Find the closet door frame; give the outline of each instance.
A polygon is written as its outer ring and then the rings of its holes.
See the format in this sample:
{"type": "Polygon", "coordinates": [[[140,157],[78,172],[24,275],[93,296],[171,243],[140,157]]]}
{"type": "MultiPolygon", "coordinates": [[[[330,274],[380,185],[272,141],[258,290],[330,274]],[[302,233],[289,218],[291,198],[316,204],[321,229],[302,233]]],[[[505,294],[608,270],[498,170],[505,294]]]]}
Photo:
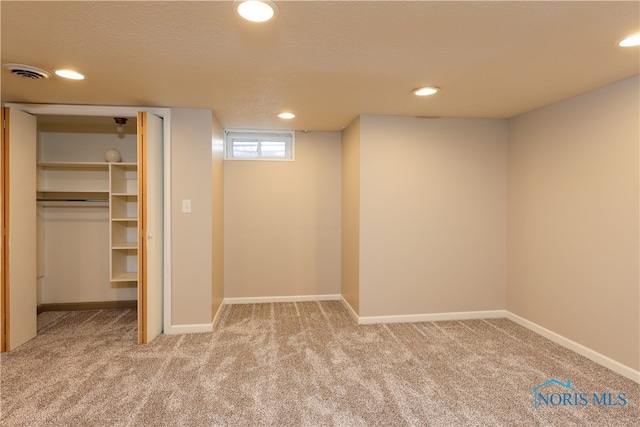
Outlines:
{"type": "MultiPolygon", "coordinates": [[[[171,130],[170,109],[166,108],[142,107],[95,106],[44,104],[33,104],[5,103],[1,106],[26,112],[33,115],[105,116],[110,117],[137,117],[139,112],[143,111],[149,114],[153,114],[163,119],[163,188],[162,192],[164,212],[170,212],[171,202],[170,182],[171,172],[170,168],[171,148],[170,134],[171,130]]],[[[163,225],[164,242],[163,259],[163,299],[162,310],[164,331],[171,331],[171,255],[170,251],[171,243],[171,224],[170,217],[166,216],[163,225]]],[[[10,320],[9,315],[5,309],[9,303],[4,280],[8,266],[3,262],[0,273],[3,279],[0,291],[0,327],[4,328],[10,320]]],[[[2,185],[6,185],[5,178],[6,163],[8,160],[5,155],[5,133],[3,125],[2,134],[2,148],[0,162],[2,177],[2,185]]],[[[2,245],[2,259],[5,260],[4,227],[6,206],[11,201],[4,197],[5,189],[3,186],[1,219],[3,228],[2,245]]],[[[3,330],[1,334],[0,351],[6,351],[8,343],[4,341],[5,334],[3,330]]],[[[146,331],[138,330],[139,342],[147,342],[146,331]]],[[[1,120],[4,122],[4,112],[1,120]]],[[[141,281],[137,284],[140,288],[141,281]]],[[[142,313],[138,313],[139,318],[142,313]]]]}

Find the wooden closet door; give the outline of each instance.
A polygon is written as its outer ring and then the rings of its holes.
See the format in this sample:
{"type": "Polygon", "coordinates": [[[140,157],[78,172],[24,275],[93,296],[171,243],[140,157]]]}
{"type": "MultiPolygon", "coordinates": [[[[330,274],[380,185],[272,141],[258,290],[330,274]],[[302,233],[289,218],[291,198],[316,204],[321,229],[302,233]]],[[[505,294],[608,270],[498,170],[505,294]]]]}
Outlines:
{"type": "Polygon", "coordinates": [[[6,216],[5,211],[6,202],[5,197],[8,193],[7,185],[8,181],[5,176],[5,172],[8,168],[5,164],[7,157],[5,154],[6,146],[5,139],[9,139],[4,136],[8,132],[6,129],[5,112],[5,108],[0,108],[0,202],[0,352],[6,351],[6,319],[5,315],[6,311],[5,305],[7,300],[5,295],[6,291],[6,283],[7,281],[5,276],[7,259],[5,249],[7,245],[6,238],[6,233],[5,220],[6,216]]]}
{"type": "Polygon", "coordinates": [[[163,120],[155,115],[144,112],[138,112],[138,218],[139,222],[138,249],[139,274],[138,283],[138,326],[139,343],[148,343],[162,332],[163,314],[163,176],[163,120]]]}
{"type": "Polygon", "coordinates": [[[37,137],[36,117],[24,112],[3,107],[2,158],[3,162],[2,173],[2,217],[3,229],[2,252],[2,339],[3,351],[11,350],[36,336],[37,330],[36,251],[36,141],[37,137]]]}

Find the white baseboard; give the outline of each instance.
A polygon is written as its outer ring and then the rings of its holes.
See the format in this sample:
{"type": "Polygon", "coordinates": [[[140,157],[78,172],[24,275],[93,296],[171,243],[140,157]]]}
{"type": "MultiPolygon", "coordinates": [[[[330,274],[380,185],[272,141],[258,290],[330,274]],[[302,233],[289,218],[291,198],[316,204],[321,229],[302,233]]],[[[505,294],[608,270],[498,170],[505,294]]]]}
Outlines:
{"type": "Polygon", "coordinates": [[[503,318],[507,315],[505,310],[489,310],[485,311],[452,312],[444,313],[419,314],[407,315],[370,316],[357,317],[358,324],[371,324],[394,323],[403,323],[426,322],[436,321],[457,320],[485,319],[492,318],[503,318]]]}
{"type": "Polygon", "coordinates": [[[267,303],[296,302],[321,301],[327,301],[340,300],[341,295],[337,294],[326,294],[324,295],[311,295],[289,296],[252,297],[230,298],[224,298],[224,304],[244,304],[267,303]]]}
{"type": "Polygon", "coordinates": [[[169,330],[165,330],[164,333],[166,335],[176,335],[180,334],[201,333],[212,332],[219,319],[223,309],[224,303],[221,303],[214,317],[212,322],[207,324],[198,324],[176,325],[171,325],[169,330]]]}
{"type": "Polygon", "coordinates": [[[359,324],[365,325],[370,324],[399,323],[408,323],[453,320],[485,319],[492,318],[505,318],[507,312],[504,310],[495,310],[479,311],[457,312],[438,313],[424,314],[402,315],[372,316],[366,316],[360,317],[345,298],[341,296],[341,301],[353,319],[359,324]]]}
{"type": "Polygon", "coordinates": [[[359,323],[359,319],[358,315],[353,308],[343,296],[341,296],[341,301],[342,303],[348,311],[353,320],[357,323],[359,323]]]}
{"type": "Polygon", "coordinates": [[[208,323],[206,324],[198,324],[176,325],[171,325],[171,329],[169,331],[165,331],[165,334],[168,335],[183,334],[198,333],[213,332],[213,323],[208,323]]]}
{"type": "Polygon", "coordinates": [[[211,325],[212,330],[214,330],[216,325],[218,322],[222,312],[224,305],[224,301],[222,301],[219,306],[214,317],[212,322],[211,325]]]}
{"type": "Polygon", "coordinates": [[[506,311],[506,317],[510,320],[550,340],[591,360],[617,373],[640,384],[640,371],[635,370],[612,359],[593,350],[539,325],[510,312],[506,311]]]}

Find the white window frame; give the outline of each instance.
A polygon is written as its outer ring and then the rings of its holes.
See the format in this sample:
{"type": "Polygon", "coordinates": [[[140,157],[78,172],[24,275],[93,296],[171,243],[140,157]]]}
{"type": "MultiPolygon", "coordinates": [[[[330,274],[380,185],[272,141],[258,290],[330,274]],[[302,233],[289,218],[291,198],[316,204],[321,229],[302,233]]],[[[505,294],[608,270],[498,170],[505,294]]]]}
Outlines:
{"type": "Polygon", "coordinates": [[[295,131],[277,130],[231,129],[225,129],[224,156],[225,160],[240,161],[295,161],[295,131]],[[239,138],[247,140],[257,140],[258,144],[262,142],[276,141],[280,141],[284,140],[285,144],[285,157],[262,157],[258,151],[258,157],[233,157],[233,144],[234,138],[239,138]]]}

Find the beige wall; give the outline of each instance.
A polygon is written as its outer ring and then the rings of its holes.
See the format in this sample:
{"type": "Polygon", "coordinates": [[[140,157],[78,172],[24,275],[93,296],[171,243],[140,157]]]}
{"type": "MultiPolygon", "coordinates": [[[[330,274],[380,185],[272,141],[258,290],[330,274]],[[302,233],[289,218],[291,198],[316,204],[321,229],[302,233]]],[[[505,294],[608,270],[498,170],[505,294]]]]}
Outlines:
{"type": "Polygon", "coordinates": [[[226,161],[224,168],[224,253],[225,298],[339,294],[340,287],[340,134],[336,132],[297,132],[295,136],[295,161],[226,161]]]}
{"type": "Polygon", "coordinates": [[[171,271],[172,289],[171,293],[172,325],[199,325],[211,323],[212,297],[212,168],[211,154],[212,150],[212,111],[203,109],[171,109],[171,183],[172,205],[170,214],[171,228],[171,271]],[[191,200],[192,213],[182,213],[182,202],[186,199],[191,200]]]}
{"type": "Polygon", "coordinates": [[[639,143],[640,139],[639,78],[635,77],[520,116],[510,120],[508,232],[508,272],[507,309],[512,312],[596,351],[636,370],[640,369],[639,314],[639,143]]]}
{"type": "Polygon", "coordinates": [[[101,133],[51,132],[38,132],[38,161],[55,162],[105,162],[104,152],[110,148],[114,148],[121,152],[123,162],[137,162],[137,134],[127,134],[121,139],[116,136],[114,127],[114,133],[109,134],[101,133]]]}
{"type": "Polygon", "coordinates": [[[212,193],[213,214],[212,217],[213,244],[212,251],[212,304],[211,309],[213,318],[222,304],[224,297],[224,149],[223,151],[224,131],[220,123],[214,113],[212,117],[212,193]]]}
{"type": "Polygon", "coordinates": [[[360,316],[398,315],[505,309],[506,266],[506,173],[508,127],[506,120],[466,119],[429,119],[389,116],[360,116],[360,316]]]}
{"type": "Polygon", "coordinates": [[[359,300],[360,296],[359,281],[360,221],[360,117],[353,122],[342,132],[342,147],[341,151],[342,163],[341,180],[342,190],[341,213],[342,228],[341,239],[341,290],[342,296],[357,314],[359,314],[359,300]]]}

